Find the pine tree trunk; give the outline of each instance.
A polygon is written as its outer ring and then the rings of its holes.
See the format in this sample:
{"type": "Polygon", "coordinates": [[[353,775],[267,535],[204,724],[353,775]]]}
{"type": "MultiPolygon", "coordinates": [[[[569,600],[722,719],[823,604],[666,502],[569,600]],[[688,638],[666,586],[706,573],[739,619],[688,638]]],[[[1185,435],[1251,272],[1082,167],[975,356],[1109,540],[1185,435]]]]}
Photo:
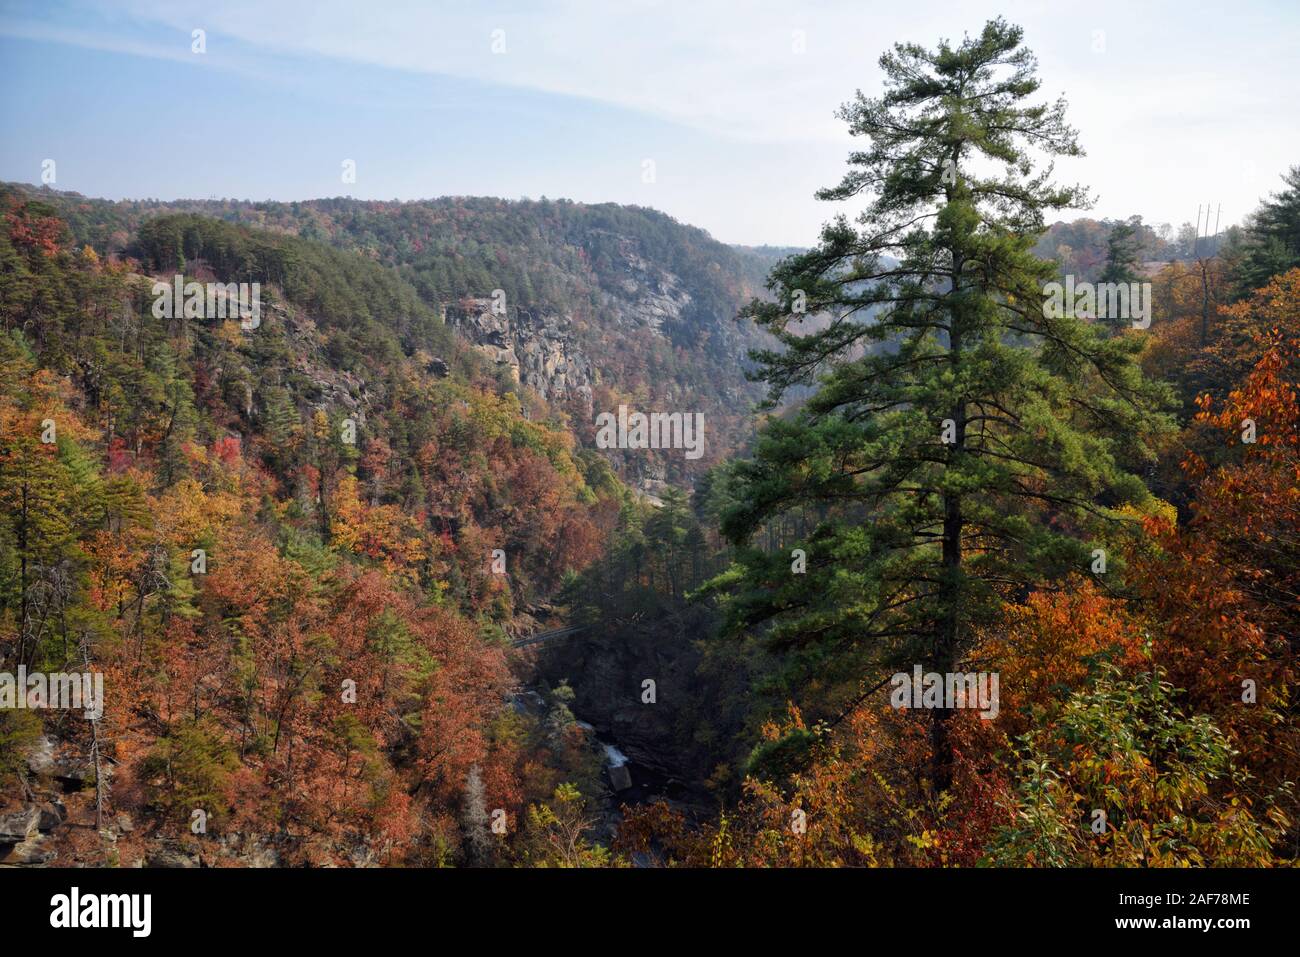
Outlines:
{"type": "MultiPolygon", "coordinates": [[[[943,676],[955,671],[959,634],[961,592],[959,578],[962,556],[962,538],[963,522],[960,494],[945,494],[944,505],[940,599],[942,616],[933,651],[932,670],[943,676]]],[[[931,739],[932,757],[931,761],[932,787],[937,795],[951,787],[953,757],[949,725],[952,715],[942,701],[932,714],[931,739]]],[[[949,463],[960,457],[964,448],[966,427],[965,402],[959,398],[948,413],[954,424],[954,439],[948,454],[949,463]]],[[[959,306],[954,310],[949,331],[950,360],[954,367],[959,365],[963,343],[959,306]]],[[[951,293],[960,295],[960,278],[964,263],[958,250],[953,250],[953,269],[950,276],[951,293]]]]}

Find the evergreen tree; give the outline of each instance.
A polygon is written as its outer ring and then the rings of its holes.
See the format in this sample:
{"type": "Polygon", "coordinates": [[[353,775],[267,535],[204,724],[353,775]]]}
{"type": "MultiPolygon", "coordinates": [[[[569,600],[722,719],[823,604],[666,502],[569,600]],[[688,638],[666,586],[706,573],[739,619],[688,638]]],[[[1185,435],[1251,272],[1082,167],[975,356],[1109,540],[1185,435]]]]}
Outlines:
{"type": "Polygon", "coordinates": [[[1099,280],[1104,283],[1128,283],[1136,281],[1141,277],[1138,271],[1139,259],[1139,239],[1137,228],[1140,224],[1140,217],[1133,220],[1116,222],[1111,229],[1107,242],[1107,259],[1099,280]]]}
{"type": "MultiPolygon", "coordinates": [[[[841,216],[824,228],[821,245],[779,263],[768,280],[776,302],[753,302],[747,311],[785,346],[754,354],[774,402],[791,386],[820,386],[799,412],[765,427],[753,460],[736,468],[736,500],[724,518],[723,530],[738,547],[737,563],[709,587],[736,593],[728,609],[733,630],[767,624],[767,642],[787,664],[776,680],[783,696],[794,696],[814,679],[822,688],[839,679],[839,705],[916,662],[938,672],[954,672],[1002,605],[1047,578],[1090,568],[1089,523],[1121,520],[1104,506],[1145,498],[1147,490],[1124,466],[1144,460],[1146,439],[1167,427],[1162,391],[1145,382],[1134,364],[1135,337],[1106,338],[1081,319],[1047,317],[1043,291],[1055,268],[1030,253],[1044,222],[1043,212],[1085,203],[1082,189],[1051,184],[1051,167],[1036,173],[1031,148],[1050,155],[1080,155],[1061,100],[1048,106],[1025,103],[1039,89],[1034,56],[1021,46],[1022,30],[999,19],[957,46],[898,45],[880,59],[888,87],[879,99],[858,95],[840,114],[871,147],[850,155],[851,169],[840,185],[818,194],[832,201],[874,194],[854,226],[841,216]],[[807,572],[793,573],[789,551],[767,554],[750,544],[757,532],[799,508],[824,516],[806,542],[807,572]],[[820,331],[801,332],[804,311],[829,319],[820,331]]],[[[949,711],[937,709],[932,724],[933,784],[942,791],[950,781],[949,711]]]]}
{"type": "Polygon", "coordinates": [[[0,586],[5,610],[11,610],[18,625],[14,664],[34,665],[38,659],[39,643],[45,632],[47,613],[34,603],[33,584],[49,579],[57,565],[73,556],[75,529],[70,517],[74,493],[66,471],[54,453],[30,436],[5,436],[5,447],[0,452],[0,501],[5,517],[0,526],[0,586]]]}
{"type": "MultiPolygon", "coordinates": [[[[1128,285],[1141,279],[1138,271],[1139,243],[1136,226],[1140,224],[1140,217],[1130,221],[1119,221],[1114,224],[1107,240],[1107,257],[1099,281],[1104,284],[1128,285]]],[[[1108,315],[1102,318],[1115,331],[1128,324],[1128,316],[1108,315]]]]}
{"type": "Polygon", "coordinates": [[[264,417],[265,431],[276,452],[286,458],[285,453],[292,440],[301,429],[298,413],[289,390],[280,385],[273,385],[266,392],[264,417]]]}
{"type": "Polygon", "coordinates": [[[1272,277],[1300,265],[1300,166],[1294,166],[1282,177],[1287,188],[1263,202],[1250,221],[1247,231],[1244,250],[1238,268],[1238,295],[1245,295],[1257,288],[1265,286],[1272,277]]]}
{"type": "Polygon", "coordinates": [[[682,575],[690,570],[684,550],[688,533],[693,524],[693,517],[684,492],[674,488],[666,488],[662,494],[662,506],[655,509],[645,523],[644,530],[647,545],[651,553],[662,558],[662,569],[668,594],[678,599],[683,592],[682,575]]]}

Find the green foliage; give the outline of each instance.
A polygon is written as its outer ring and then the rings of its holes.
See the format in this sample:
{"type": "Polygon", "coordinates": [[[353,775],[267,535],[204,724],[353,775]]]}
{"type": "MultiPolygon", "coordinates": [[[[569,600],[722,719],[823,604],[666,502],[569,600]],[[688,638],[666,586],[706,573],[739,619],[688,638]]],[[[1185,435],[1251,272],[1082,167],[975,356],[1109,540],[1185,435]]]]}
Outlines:
{"type": "Polygon", "coordinates": [[[263,233],[193,213],[151,219],[140,227],[135,248],[145,268],[156,274],[184,272],[185,264],[201,263],[222,282],[257,282],[276,285],[288,299],[308,310],[329,332],[328,349],[334,362],[345,369],[362,365],[362,356],[371,362],[390,362],[416,347],[449,350],[452,339],[436,315],[412,286],[391,271],[352,255],[298,237],[263,233]]]}
{"type": "Polygon", "coordinates": [[[802,728],[795,728],[778,738],[763,741],[756,745],[749,758],[745,772],[760,780],[782,780],[807,769],[814,758],[819,739],[818,731],[802,728]]]}
{"type": "MultiPolygon", "coordinates": [[[[1105,283],[1128,284],[1139,280],[1139,238],[1136,230],[1141,224],[1139,218],[1134,221],[1121,221],[1115,223],[1107,240],[1107,258],[1099,281],[1105,283]]],[[[1113,321],[1120,321],[1117,316],[1113,321]]]]}
{"type": "Polygon", "coordinates": [[[21,773],[26,763],[26,755],[29,749],[37,743],[43,733],[43,726],[39,714],[30,710],[4,709],[0,711],[0,780],[8,780],[10,775],[21,773]]]}
{"type": "Polygon", "coordinates": [[[220,732],[206,720],[180,722],[170,735],[159,740],[140,768],[148,781],[152,801],[166,815],[182,814],[187,818],[194,809],[204,809],[210,822],[229,812],[230,805],[227,787],[231,773],[238,767],[237,757],[220,732]]]}
{"type": "Polygon", "coordinates": [[[585,799],[577,787],[570,783],[561,783],[548,801],[531,805],[528,810],[522,842],[522,863],[535,867],[604,867],[615,863],[607,848],[592,842],[588,835],[595,822],[588,814],[585,799]]]}
{"type": "Polygon", "coordinates": [[[1248,223],[1235,273],[1238,297],[1246,295],[1255,289],[1266,285],[1272,277],[1300,265],[1300,166],[1294,166],[1282,177],[1286,188],[1261,204],[1248,223]]]}
{"type": "Polygon", "coordinates": [[[1271,843],[1284,832],[1287,822],[1268,800],[1252,798],[1247,775],[1236,765],[1236,751],[1208,715],[1187,716],[1179,706],[1178,694],[1157,672],[1127,679],[1113,665],[1106,665],[1094,685],[1072,695],[1052,724],[1024,735],[1011,823],[997,831],[984,863],[995,866],[1260,866],[1272,863],[1271,843]]]}

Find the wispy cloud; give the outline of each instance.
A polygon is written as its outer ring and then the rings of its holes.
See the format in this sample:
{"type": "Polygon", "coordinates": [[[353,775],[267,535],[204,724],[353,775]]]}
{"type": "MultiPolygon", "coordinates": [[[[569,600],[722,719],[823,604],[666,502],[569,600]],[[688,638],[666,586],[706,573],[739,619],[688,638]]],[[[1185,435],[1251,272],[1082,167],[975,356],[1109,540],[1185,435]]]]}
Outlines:
{"type": "MultiPolygon", "coordinates": [[[[378,5],[334,0],[292,0],[270,4],[254,0],[235,0],[217,5],[191,0],[130,0],[119,4],[79,3],[85,16],[114,17],[119,31],[147,24],[175,31],[175,49],[115,38],[112,32],[26,24],[1,26],[3,32],[149,56],[185,59],[192,29],[207,30],[210,54],[220,53],[223,37],[271,55],[313,55],[419,73],[439,74],[597,101],[652,115],[720,136],[759,141],[842,138],[843,132],[832,111],[860,83],[869,81],[880,46],[858,4],[807,6],[767,0],[743,7],[703,2],[623,2],[612,4],[568,0],[483,7],[396,0],[378,5]],[[845,16],[856,23],[843,30],[845,16]]],[[[229,59],[227,68],[249,70],[247,59],[229,59]]]]}

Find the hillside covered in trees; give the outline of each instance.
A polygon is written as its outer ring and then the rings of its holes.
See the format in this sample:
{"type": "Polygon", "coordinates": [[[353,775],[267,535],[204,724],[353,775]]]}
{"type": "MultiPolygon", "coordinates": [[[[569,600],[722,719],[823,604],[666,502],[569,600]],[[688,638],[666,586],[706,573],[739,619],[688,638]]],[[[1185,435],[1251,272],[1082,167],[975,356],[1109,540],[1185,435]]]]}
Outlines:
{"type": "Polygon", "coordinates": [[[52,208],[8,194],[0,256],[3,277],[3,531],[0,548],[6,664],[53,672],[87,664],[103,672],[113,701],[102,722],[41,718],[41,712],[2,710],[6,780],[34,773],[55,789],[42,806],[62,819],[130,828],[110,847],[95,832],[72,831],[60,860],[97,863],[167,855],[170,838],[191,837],[191,809],[202,809],[211,830],[260,844],[223,843],[221,852],[247,864],[258,853],[282,863],[341,860],[438,863],[461,855],[461,796],[471,778],[518,818],[529,798],[551,797],[547,739],[512,710],[506,639],[574,571],[593,561],[627,497],[605,460],[508,390],[471,348],[457,344],[431,309],[392,273],[358,256],[283,235],[253,234],[216,221],[186,224],[202,232],[206,255],[158,265],[200,278],[233,265],[264,280],[261,325],[154,317],[151,281],[126,260],[102,259],[88,246],[77,247],[52,208]]]}
{"type": "MultiPolygon", "coordinates": [[[[704,459],[689,464],[674,456],[612,457],[615,466],[630,479],[687,480],[739,447],[749,431],[749,408],[761,393],[745,376],[750,350],[766,343],[761,332],[734,319],[741,304],[760,291],[774,252],[729,247],[654,210],[610,204],[592,205],[550,200],[512,202],[487,198],[455,198],[403,203],[366,202],[342,198],[301,203],[102,201],[46,190],[30,194],[54,205],[77,241],[103,256],[139,254],[150,266],[174,265],[183,242],[203,243],[195,217],[249,226],[263,233],[288,234],[355,253],[394,271],[435,314],[446,315],[504,374],[564,403],[576,421],[591,422],[593,409],[687,407],[705,414],[710,432],[704,459]]],[[[261,267],[241,251],[220,258],[222,266],[250,276],[261,267]]],[[[325,300],[338,294],[325,286],[309,293],[325,300]]]]}

